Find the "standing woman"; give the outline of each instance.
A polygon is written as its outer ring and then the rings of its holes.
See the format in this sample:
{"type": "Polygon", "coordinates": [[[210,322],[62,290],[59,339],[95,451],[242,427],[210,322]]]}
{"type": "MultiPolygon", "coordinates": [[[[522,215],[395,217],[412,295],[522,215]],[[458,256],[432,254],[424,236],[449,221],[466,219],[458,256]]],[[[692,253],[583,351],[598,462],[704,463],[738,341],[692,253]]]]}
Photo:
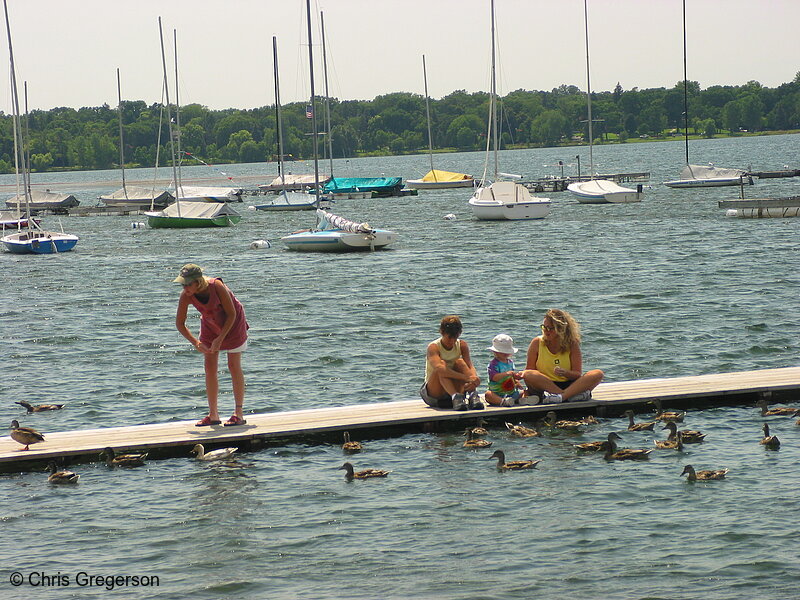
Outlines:
{"type": "Polygon", "coordinates": [[[522,374],[530,392],[543,394],[542,403],[559,403],[563,401],[582,401],[591,399],[591,391],[602,381],[604,374],[601,370],[597,369],[582,373],[582,362],[580,326],[568,312],[560,309],[550,309],[546,313],[541,326],[542,335],[534,338],[528,347],[526,369],[522,374]]]}
{"type": "Polygon", "coordinates": [[[245,382],[241,362],[242,352],[247,348],[247,323],[243,306],[220,278],[211,278],[204,276],[201,267],[194,264],[185,264],[175,281],[183,286],[176,314],[176,328],[198,351],[204,354],[205,377],[209,414],[197,422],[196,426],[217,425],[221,422],[217,408],[219,387],[218,366],[220,351],[227,351],[227,363],[231,375],[235,405],[234,414],[225,422],[225,426],[242,425],[246,423],[243,414],[243,404],[245,392],[245,382]],[[190,303],[200,312],[201,318],[199,339],[195,338],[186,325],[187,312],[190,303]]]}

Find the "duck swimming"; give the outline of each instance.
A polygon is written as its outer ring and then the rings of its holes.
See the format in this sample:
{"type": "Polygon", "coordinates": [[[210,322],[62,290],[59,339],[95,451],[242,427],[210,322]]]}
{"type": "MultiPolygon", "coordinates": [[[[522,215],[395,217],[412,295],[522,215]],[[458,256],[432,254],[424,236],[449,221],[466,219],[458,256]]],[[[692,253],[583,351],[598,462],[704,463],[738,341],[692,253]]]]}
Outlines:
{"type": "Polygon", "coordinates": [[[132,453],[116,455],[114,450],[110,447],[107,447],[100,453],[100,457],[105,459],[107,467],[136,467],[144,465],[148,453],[132,453]]]}
{"type": "Polygon", "coordinates": [[[20,405],[27,409],[28,414],[47,411],[58,410],[62,409],[64,406],[64,404],[48,404],[32,405],[25,401],[17,401],[15,403],[20,405]]]}
{"type": "Polygon", "coordinates": [[[344,442],[342,446],[342,450],[346,453],[355,453],[360,452],[363,448],[359,442],[350,440],[350,435],[348,431],[343,432],[344,442]]]}
{"type": "MultiPolygon", "coordinates": [[[[682,441],[687,444],[694,443],[701,443],[707,435],[698,431],[692,430],[681,430],[682,441]]],[[[677,425],[673,422],[667,422],[662,429],[668,429],[670,433],[667,439],[671,441],[676,441],[678,431],[677,430],[677,425]]]]}
{"type": "Polygon", "coordinates": [[[770,435],[769,427],[767,423],[763,423],[763,430],[764,436],[760,443],[760,444],[765,446],[767,449],[776,450],[780,448],[780,441],[776,435],[770,435]]]}
{"type": "Polygon", "coordinates": [[[684,421],[685,413],[674,411],[664,411],[660,399],[656,398],[649,402],[655,405],[657,412],[655,419],[656,421],[681,423],[684,421]]]}
{"type": "Polygon", "coordinates": [[[196,444],[190,452],[190,454],[195,454],[197,460],[206,461],[215,461],[228,459],[239,449],[234,447],[217,449],[206,453],[203,444],[196,444]]]}
{"type": "Polygon", "coordinates": [[[476,426],[472,428],[473,435],[478,436],[483,436],[488,435],[488,430],[485,428],[486,422],[483,418],[479,418],[476,426]]]}
{"type": "Polygon", "coordinates": [[[77,483],[80,475],[68,470],[59,470],[55,462],[51,460],[48,465],[48,469],[50,473],[48,480],[49,483],[58,484],[68,484],[77,483]]]}
{"type": "Polygon", "coordinates": [[[353,465],[349,462],[345,462],[338,470],[346,470],[345,477],[346,481],[351,481],[354,479],[363,479],[383,477],[387,477],[390,471],[386,470],[373,469],[371,468],[359,471],[355,471],[353,465]]]}
{"type": "Polygon", "coordinates": [[[771,409],[768,406],[766,399],[760,398],[757,404],[761,409],[761,416],[800,416],[800,409],[788,407],[778,407],[771,409]]]}
{"type": "Polygon", "coordinates": [[[44,436],[33,428],[23,427],[20,426],[17,420],[12,420],[11,425],[11,431],[10,435],[12,439],[25,446],[23,449],[25,451],[29,450],[29,445],[42,442],[45,440],[44,436]]]}
{"type": "Polygon", "coordinates": [[[515,436],[524,438],[540,436],[540,433],[537,428],[531,428],[524,426],[520,424],[515,425],[505,421],[506,428],[515,436]]]}
{"type": "Polygon", "coordinates": [[[470,448],[487,448],[493,445],[491,441],[479,438],[475,438],[473,434],[474,433],[472,428],[467,428],[464,435],[467,435],[467,440],[464,442],[463,447],[470,448]]]}
{"type": "Polygon", "coordinates": [[[676,434],[674,439],[672,439],[672,434],[665,440],[654,440],[654,445],[659,449],[674,449],[683,452],[683,436],[681,431],[678,431],[676,434]]]}
{"type": "Polygon", "coordinates": [[[566,431],[570,431],[574,432],[581,431],[581,428],[587,424],[583,421],[561,420],[557,420],[557,414],[553,411],[546,412],[545,422],[548,426],[566,431]]]}
{"type": "Polygon", "coordinates": [[[686,465],[680,476],[688,474],[687,480],[691,482],[698,481],[723,480],[729,469],[715,470],[707,470],[695,471],[692,465],[686,465]]]}
{"type": "Polygon", "coordinates": [[[647,459],[652,450],[634,449],[630,449],[626,448],[618,450],[613,438],[610,438],[608,441],[602,442],[602,449],[605,453],[604,456],[605,460],[636,460],[647,459]]]}
{"type": "Polygon", "coordinates": [[[627,429],[630,431],[643,431],[647,430],[651,431],[654,429],[655,421],[649,422],[635,423],[634,418],[634,414],[633,410],[628,409],[623,414],[629,418],[629,425],[627,429]]]}
{"type": "Polygon", "coordinates": [[[505,462],[505,453],[501,450],[496,450],[489,458],[490,460],[496,458],[498,459],[497,468],[502,471],[519,470],[534,468],[542,461],[538,460],[521,460],[505,462]]]}
{"type": "Polygon", "coordinates": [[[604,449],[604,444],[609,443],[613,443],[613,440],[621,440],[622,438],[615,432],[608,433],[607,441],[598,441],[575,444],[574,447],[580,452],[597,452],[604,449]]]}

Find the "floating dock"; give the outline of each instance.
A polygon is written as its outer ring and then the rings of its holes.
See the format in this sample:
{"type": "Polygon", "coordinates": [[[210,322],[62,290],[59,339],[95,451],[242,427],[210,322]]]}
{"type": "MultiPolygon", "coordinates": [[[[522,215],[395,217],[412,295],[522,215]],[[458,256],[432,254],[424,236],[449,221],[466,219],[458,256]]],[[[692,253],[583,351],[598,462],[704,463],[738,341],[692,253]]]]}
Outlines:
{"type": "Polygon", "coordinates": [[[740,199],[724,200],[718,201],[719,208],[726,209],[729,216],[744,218],[784,218],[800,216],[800,195],[791,197],[740,199]]]}
{"type": "MultiPolygon", "coordinates": [[[[458,411],[430,408],[419,399],[395,402],[362,404],[271,413],[246,415],[247,425],[231,427],[194,427],[195,421],[186,421],[63,432],[42,431],[46,440],[25,450],[8,436],[0,438],[0,473],[42,470],[50,459],[65,464],[99,460],[99,454],[106,446],[121,451],[149,451],[151,459],[190,456],[189,452],[196,443],[203,443],[207,450],[222,446],[236,446],[243,450],[253,450],[291,443],[341,443],[343,430],[351,431],[354,439],[388,437],[412,433],[462,429],[482,418],[491,423],[541,417],[550,410],[563,414],[594,414],[600,417],[619,417],[627,408],[652,413],[651,400],[660,399],[665,408],[697,408],[715,405],[754,405],[761,397],[769,402],[797,401],[800,389],[800,367],[771,369],[673,378],[637,380],[602,384],[595,390],[591,401],[549,405],[506,407],[488,407],[481,411],[458,411]]],[[[21,425],[36,428],[36,415],[20,416],[21,425]]]]}

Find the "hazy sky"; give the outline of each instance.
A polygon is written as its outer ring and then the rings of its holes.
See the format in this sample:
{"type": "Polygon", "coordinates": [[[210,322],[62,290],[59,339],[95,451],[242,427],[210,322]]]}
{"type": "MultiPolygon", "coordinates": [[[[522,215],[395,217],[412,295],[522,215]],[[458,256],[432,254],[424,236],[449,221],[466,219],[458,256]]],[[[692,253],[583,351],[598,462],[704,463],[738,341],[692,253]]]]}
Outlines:
{"type": "MultiPolygon", "coordinates": [[[[172,31],[177,28],[181,104],[196,102],[214,109],[263,107],[274,102],[272,71],[272,35],[278,37],[282,102],[304,100],[309,94],[304,0],[134,0],[8,0],[18,82],[27,81],[30,108],[77,107],[117,103],[116,68],[121,70],[123,100],[160,101],[162,72],[157,20],[162,17],[173,98],[172,31]]],[[[429,94],[436,99],[460,88],[472,92],[488,89],[490,53],[489,0],[313,0],[315,55],[321,60],[318,14],[324,12],[331,95],[341,99],[371,99],[378,95],[401,90],[423,94],[422,55],[426,54],[429,94]]],[[[771,88],[792,80],[800,68],[800,0],[687,0],[688,77],[704,87],[717,84],[742,84],[754,79],[771,88]]],[[[671,87],[682,78],[682,0],[589,0],[589,31],[592,83],[594,91],[612,90],[619,81],[623,88],[671,87]]],[[[496,0],[500,94],[517,89],[549,90],[563,83],[586,89],[583,0],[496,0]]],[[[0,111],[11,112],[8,75],[0,86],[0,111]]],[[[315,74],[317,92],[324,90],[321,66],[315,74]]],[[[5,33],[0,54],[8,65],[5,33]]]]}

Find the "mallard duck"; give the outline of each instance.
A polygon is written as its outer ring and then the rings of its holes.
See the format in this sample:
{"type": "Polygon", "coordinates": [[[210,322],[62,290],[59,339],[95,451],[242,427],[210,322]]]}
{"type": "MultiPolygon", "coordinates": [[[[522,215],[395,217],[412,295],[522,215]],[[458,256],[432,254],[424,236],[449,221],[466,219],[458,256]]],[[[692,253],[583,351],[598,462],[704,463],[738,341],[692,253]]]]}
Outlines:
{"type": "Polygon", "coordinates": [[[354,471],[354,466],[349,462],[345,462],[338,470],[346,470],[345,479],[351,481],[354,479],[362,479],[382,477],[387,477],[390,472],[391,471],[368,468],[360,471],[354,471]]]}
{"type": "Polygon", "coordinates": [[[343,432],[344,442],[342,446],[342,450],[347,453],[355,453],[360,452],[363,448],[359,442],[350,440],[350,435],[348,431],[343,432]]]}
{"type": "Polygon", "coordinates": [[[605,453],[603,457],[607,460],[634,460],[647,459],[652,450],[634,449],[618,449],[612,437],[608,441],[602,442],[602,449],[605,453]]]}
{"type": "Polygon", "coordinates": [[[49,483],[58,484],[67,484],[76,483],[81,476],[71,471],[65,470],[59,470],[55,462],[51,460],[48,465],[48,469],[50,473],[48,480],[49,483]]]}
{"type": "Polygon", "coordinates": [[[497,467],[501,471],[520,470],[533,468],[542,461],[538,460],[521,460],[506,462],[504,452],[501,450],[496,450],[489,458],[490,459],[498,458],[497,467]]]}
{"type": "Polygon", "coordinates": [[[44,436],[33,428],[23,427],[20,426],[17,420],[12,420],[11,425],[11,431],[10,435],[12,439],[25,446],[23,449],[25,451],[29,450],[29,445],[42,442],[45,440],[44,436]]]}
{"type": "Polygon", "coordinates": [[[585,442],[587,443],[575,444],[574,447],[580,452],[597,452],[604,449],[604,444],[608,442],[612,444],[615,439],[621,440],[622,439],[616,432],[612,432],[608,434],[607,442],[605,441],[585,442]]]}
{"type": "Polygon", "coordinates": [[[145,463],[148,453],[132,453],[116,455],[114,450],[110,447],[106,447],[100,454],[100,457],[105,459],[107,466],[112,467],[136,467],[141,466],[145,463]]]}
{"type": "Polygon", "coordinates": [[[190,452],[190,454],[195,454],[197,460],[206,461],[216,461],[230,458],[239,448],[232,447],[217,449],[206,453],[203,444],[196,444],[190,452]]]}
{"type": "Polygon", "coordinates": [[[634,418],[634,414],[633,410],[628,409],[623,414],[628,417],[629,421],[629,425],[627,429],[630,431],[643,431],[647,430],[651,431],[654,429],[655,421],[649,422],[635,423],[634,418]]]}
{"type": "Polygon", "coordinates": [[[665,440],[654,440],[654,445],[659,449],[674,449],[683,452],[683,437],[682,432],[678,431],[674,438],[672,438],[672,434],[665,440]]]}
{"type": "Polygon", "coordinates": [[[768,402],[762,397],[757,404],[761,409],[761,416],[800,416],[800,410],[795,408],[787,407],[768,408],[768,402]]]}
{"type": "Polygon", "coordinates": [[[470,448],[487,448],[491,446],[492,442],[484,439],[478,438],[474,438],[473,429],[467,428],[464,435],[467,435],[467,440],[464,442],[463,447],[470,448]]]}
{"type": "Polygon", "coordinates": [[[656,398],[650,402],[655,405],[657,413],[655,417],[654,417],[656,421],[681,423],[684,421],[685,413],[674,411],[664,411],[660,399],[656,398]]]}
{"type": "Polygon", "coordinates": [[[760,444],[766,446],[767,449],[776,450],[780,447],[780,441],[776,435],[770,435],[769,427],[767,423],[763,423],[763,430],[764,436],[760,443],[760,444]]]}
{"type": "Polygon", "coordinates": [[[586,425],[586,423],[582,421],[562,420],[557,420],[556,412],[552,411],[546,412],[545,423],[549,426],[558,429],[575,432],[580,431],[582,427],[586,425]]]}
{"type": "Polygon", "coordinates": [[[25,401],[17,401],[15,403],[20,405],[27,409],[28,414],[32,413],[48,411],[57,410],[64,408],[64,404],[48,404],[32,405],[25,401]]]}
{"type": "MultiPolygon", "coordinates": [[[[701,443],[707,435],[698,431],[685,429],[680,431],[683,443],[687,444],[694,443],[701,443]]],[[[662,429],[668,429],[670,433],[667,439],[671,441],[676,441],[678,431],[677,426],[674,422],[667,422],[662,429]]]]}
{"type": "Polygon", "coordinates": [[[515,425],[505,421],[506,428],[515,436],[524,438],[540,436],[540,432],[535,428],[531,428],[524,426],[520,424],[515,425]]]}
{"type": "Polygon", "coordinates": [[[692,465],[686,465],[680,475],[688,474],[688,481],[693,482],[698,480],[702,481],[719,480],[723,479],[729,470],[728,469],[716,470],[707,470],[695,471],[692,465]]]}
{"type": "Polygon", "coordinates": [[[472,432],[474,436],[483,436],[488,435],[489,431],[485,428],[486,422],[483,418],[479,418],[476,426],[472,428],[472,432]]]}
{"type": "Polygon", "coordinates": [[[600,422],[595,416],[591,415],[587,415],[587,416],[582,417],[578,420],[581,422],[588,425],[600,424],[600,422]]]}

